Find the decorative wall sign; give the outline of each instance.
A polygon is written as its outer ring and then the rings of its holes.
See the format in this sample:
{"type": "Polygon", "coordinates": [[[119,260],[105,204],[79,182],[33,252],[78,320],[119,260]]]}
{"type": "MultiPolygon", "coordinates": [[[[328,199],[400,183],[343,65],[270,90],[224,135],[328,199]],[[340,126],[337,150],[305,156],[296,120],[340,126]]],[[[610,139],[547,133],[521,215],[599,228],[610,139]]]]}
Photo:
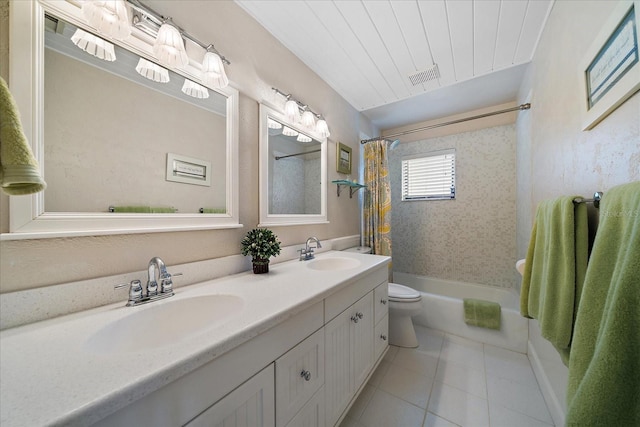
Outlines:
{"type": "Polygon", "coordinates": [[[211,162],[171,153],[167,153],[166,180],[169,181],[206,186],[211,186],[211,162]]]}
{"type": "Polygon", "coordinates": [[[337,151],[337,164],[336,168],[338,173],[351,174],[352,154],[352,149],[348,146],[338,142],[337,151]]]}
{"type": "Polygon", "coordinates": [[[640,89],[640,56],[638,32],[640,28],[639,20],[640,8],[640,0],[623,0],[608,19],[588,50],[580,66],[581,78],[584,84],[586,98],[583,107],[583,130],[591,129],[626,100],[640,89]]]}

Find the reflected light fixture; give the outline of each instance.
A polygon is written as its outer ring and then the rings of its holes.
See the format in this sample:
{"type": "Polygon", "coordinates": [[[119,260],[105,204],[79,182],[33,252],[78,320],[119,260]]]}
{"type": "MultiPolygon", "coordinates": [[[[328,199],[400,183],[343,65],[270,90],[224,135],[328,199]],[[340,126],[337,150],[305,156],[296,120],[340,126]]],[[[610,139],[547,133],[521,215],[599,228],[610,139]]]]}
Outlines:
{"type": "Polygon", "coordinates": [[[85,1],[82,5],[82,12],[89,25],[93,27],[99,32],[109,37],[120,40],[127,38],[131,33],[131,29],[127,9],[124,0],[95,0],[91,1],[85,1]]]}
{"type": "Polygon", "coordinates": [[[81,29],[77,29],[71,38],[72,42],[79,48],[92,55],[100,59],[111,62],[116,60],[115,50],[113,44],[85,31],[81,29]]]}
{"type": "Polygon", "coordinates": [[[314,128],[316,124],[315,122],[315,118],[313,113],[305,107],[304,106],[304,111],[301,118],[302,124],[306,127],[310,128],[314,128]]]}
{"type": "Polygon", "coordinates": [[[168,70],[154,63],[143,58],[140,58],[137,65],[135,69],[139,74],[148,79],[157,82],[162,83],[166,83],[170,81],[168,70]]]}
{"type": "Polygon", "coordinates": [[[283,135],[288,136],[298,136],[299,134],[298,132],[286,126],[284,126],[282,131],[283,135]]]}
{"type": "Polygon", "coordinates": [[[313,141],[311,140],[313,139],[309,137],[301,133],[300,133],[297,138],[297,141],[305,143],[313,141]]]}
{"type": "Polygon", "coordinates": [[[270,129],[281,129],[283,125],[280,123],[270,118],[269,117],[267,122],[269,130],[270,129]]]}
{"type": "Polygon", "coordinates": [[[204,87],[190,80],[186,79],[185,80],[182,88],[182,92],[186,94],[195,98],[202,99],[206,99],[209,97],[209,93],[206,87],[204,87]]]}
{"type": "Polygon", "coordinates": [[[327,123],[326,122],[320,115],[316,125],[316,131],[320,136],[324,138],[329,138],[330,134],[327,123]]]}
{"type": "Polygon", "coordinates": [[[215,50],[211,44],[206,49],[202,65],[202,80],[205,85],[215,88],[223,88],[228,86],[229,82],[224,69],[223,61],[220,56],[215,50]]]}
{"type": "Polygon", "coordinates": [[[172,22],[171,18],[166,18],[160,27],[153,46],[153,51],[155,56],[160,62],[172,67],[186,67],[189,62],[181,32],[176,25],[172,22]]]}
{"type": "Polygon", "coordinates": [[[290,122],[296,123],[300,121],[301,117],[298,103],[289,96],[287,101],[285,104],[285,115],[290,122]]]}

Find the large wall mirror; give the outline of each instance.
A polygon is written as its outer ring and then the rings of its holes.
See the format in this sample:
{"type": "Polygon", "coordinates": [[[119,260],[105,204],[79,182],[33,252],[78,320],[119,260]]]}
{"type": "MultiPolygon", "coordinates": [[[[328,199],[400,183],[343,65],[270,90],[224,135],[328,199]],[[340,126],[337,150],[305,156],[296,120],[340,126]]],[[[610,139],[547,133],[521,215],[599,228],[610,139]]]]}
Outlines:
{"type": "Polygon", "coordinates": [[[285,116],[274,109],[260,104],[260,225],[287,225],[321,223],[327,223],[326,206],[326,139],[318,136],[315,132],[288,121],[285,116]]]}
{"type": "Polygon", "coordinates": [[[42,168],[48,187],[44,192],[33,196],[10,197],[10,234],[2,235],[3,239],[28,238],[239,227],[238,213],[238,91],[232,88],[216,89],[207,88],[205,98],[189,96],[183,89],[186,80],[199,83],[197,66],[192,63],[183,70],[167,70],[160,82],[142,76],[136,69],[141,59],[154,61],[149,37],[136,31],[124,42],[115,43],[115,62],[99,59],[78,48],[71,40],[78,28],[90,32],[77,5],[70,1],[12,2],[11,89],[21,110],[23,125],[42,168]],[[19,54],[26,49],[33,53],[30,57],[19,54]],[[27,91],[29,84],[36,91],[27,91]]]}

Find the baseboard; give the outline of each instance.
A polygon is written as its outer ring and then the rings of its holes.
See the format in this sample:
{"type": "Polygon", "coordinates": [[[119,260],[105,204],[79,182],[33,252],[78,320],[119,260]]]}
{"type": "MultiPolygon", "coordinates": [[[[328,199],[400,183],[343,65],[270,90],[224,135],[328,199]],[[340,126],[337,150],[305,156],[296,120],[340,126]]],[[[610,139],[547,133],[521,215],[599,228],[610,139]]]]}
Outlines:
{"type": "Polygon", "coordinates": [[[558,396],[553,389],[546,373],[531,341],[529,339],[527,355],[529,359],[539,386],[552,418],[556,426],[564,426],[565,422],[565,412],[562,404],[561,403],[565,396],[558,396]]]}

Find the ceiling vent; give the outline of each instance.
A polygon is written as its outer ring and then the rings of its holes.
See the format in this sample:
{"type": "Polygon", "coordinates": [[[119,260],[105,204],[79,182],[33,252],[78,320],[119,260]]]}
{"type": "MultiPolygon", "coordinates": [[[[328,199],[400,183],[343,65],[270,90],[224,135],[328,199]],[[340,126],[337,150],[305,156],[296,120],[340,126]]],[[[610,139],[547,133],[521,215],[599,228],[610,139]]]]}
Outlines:
{"type": "Polygon", "coordinates": [[[440,77],[438,66],[439,65],[435,64],[427,69],[409,75],[409,79],[414,87],[415,86],[419,85],[425,82],[437,79],[440,77]]]}

